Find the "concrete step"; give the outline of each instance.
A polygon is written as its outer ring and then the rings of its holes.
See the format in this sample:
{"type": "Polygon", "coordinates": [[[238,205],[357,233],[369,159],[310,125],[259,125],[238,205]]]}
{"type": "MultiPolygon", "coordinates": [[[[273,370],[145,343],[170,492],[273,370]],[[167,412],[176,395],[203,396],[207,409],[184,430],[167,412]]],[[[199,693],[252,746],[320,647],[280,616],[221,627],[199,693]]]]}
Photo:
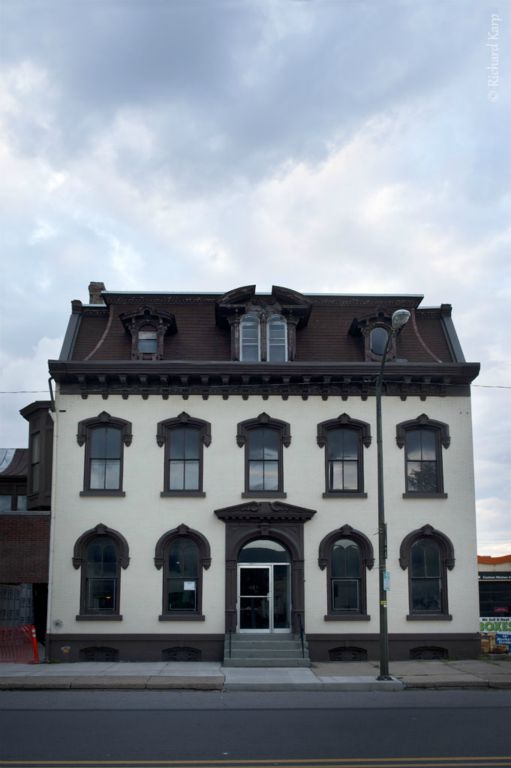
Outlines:
{"type": "Polygon", "coordinates": [[[300,638],[289,634],[270,634],[266,635],[235,634],[225,637],[224,658],[224,666],[247,667],[310,667],[310,662],[307,644],[304,641],[304,650],[302,647],[300,638]]]}
{"type": "Polygon", "coordinates": [[[245,659],[225,658],[223,664],[224,667],[310,667],[311,663],[308,658],[290,659],[259,658],[245,659]]]}
{"type": "MultiPolygon", "coordinates": [[[[282,659],[303,658],[302,650],[299,648],[273,650],[260,649],[256,648],[252,649],[243,649],[243,650],[232,648],[230,657],[242,659],[263,658],[282,659]]],[[[229,652],[227,648],[227,656],[229,652]]]]}
{"type": "MultiPolygon", "coordinates": [[[[248,649],[259,648],[269,650],[283,650],[297,648],[302,648],[300,641],[275,642],[269,641],[263,643],[258,641],[243,642],[239,642],[233,639],[230,644],[232,648],[248,649]]],[[[229,647],[229,642],[227,639],[224,646],[229,647]]],[[[303,647],[307,647],[306,642],[303,647]]]]}

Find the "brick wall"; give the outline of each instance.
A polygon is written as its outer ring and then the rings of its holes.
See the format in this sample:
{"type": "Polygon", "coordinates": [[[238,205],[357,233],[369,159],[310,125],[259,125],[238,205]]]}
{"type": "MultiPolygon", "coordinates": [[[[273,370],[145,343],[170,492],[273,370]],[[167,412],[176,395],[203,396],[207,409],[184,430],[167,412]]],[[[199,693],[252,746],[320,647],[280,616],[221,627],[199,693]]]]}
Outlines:
{"type": "Polygon", "coordinates": [[[49,539],[50,516],[2,515],[0,519],[0,583],[46,583],[48,579],[49,539]]]}

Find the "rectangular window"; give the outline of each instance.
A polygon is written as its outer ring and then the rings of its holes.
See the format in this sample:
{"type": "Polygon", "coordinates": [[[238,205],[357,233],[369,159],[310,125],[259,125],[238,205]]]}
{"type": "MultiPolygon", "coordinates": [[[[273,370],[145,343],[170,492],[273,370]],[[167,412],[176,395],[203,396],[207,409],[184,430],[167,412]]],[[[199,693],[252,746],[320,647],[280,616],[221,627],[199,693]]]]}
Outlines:
{"type": "Polygon", "coordinates": [[[431,430],[418,429],[406,431],[406,490],[410,493],[434,493],[440,490],[438,486],[437,455],[437,441],[436,434],[431,430]]]}
{"type": "Polygon", "coordinates": [[[279,491],[279,435],[275,430],[267,429],[256,429],[251,431],[249,438],[248,463],[248,483],[250,491],[279,491]]]}
{"type": "Polygon", "coordinates": [[[328,476],[328,491],[357,491],[359,487],[359,437],[357,431],[350,429],[329,430],[327,448],[328,476]]]}
{"type": "Polygon", "coordinates": [[[121,452],[121,434],[119,429],[105,427],[98,427],[91,430],[90,443],[90,490],[120,490],[121,452]]]}
{"type": "Polygon", "coordinates": [[[12,501],[13,497],[9,494],[0,494],[0,513],[4,513],[12,511],[12,501]]]}
{"type": "Polygon", "coordinates": [[[200,437],[198,429],[184,428],[175,428],[169,431],[169,490],[182,491],[199,490],[200,486],[200,437]]]}

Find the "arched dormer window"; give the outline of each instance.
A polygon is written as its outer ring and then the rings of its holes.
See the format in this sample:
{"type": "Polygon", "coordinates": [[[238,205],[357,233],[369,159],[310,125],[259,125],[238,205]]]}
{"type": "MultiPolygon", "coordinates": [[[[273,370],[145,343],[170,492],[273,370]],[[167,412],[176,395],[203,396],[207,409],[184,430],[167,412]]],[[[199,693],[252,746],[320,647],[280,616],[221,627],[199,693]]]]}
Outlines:
{"type": "MultiPolygon", "coordinates": [[[[390,332],[392,328],[392,312],[384,309],[380,309],[375,312],[366,316],[353,319],[349,331],[350,334],[356,337],[362,337],[364,345],[364,359],[367,361],[381,361],[390,332]]],[[[387,352],[386,360],[395,360],[397,353],[397,346],[396,335],[392,334],[387,352]]]]}
{"type": "Polygon", "coordinates": [[[215,309],[216,319],[219,326],[230,330],[231,338],[231,359],[243,362],[264,362],[283,363],[294,360],[296,354],[297,332],[307,325],[311,311],[311,302],[302,295],[287,288],[273,286],[271,296],[256,294],[254,285],[239,288],[224,294],[216,303],[215,309]]]}
{"type": "Polygon", "coordinates": [[[136,312],[120,314],[120,318],[126,330],[131,336],[132,341],[131,348],[131,359],[138,360],[155,360],[162,359],[164,354],[164,339],[167,334],[173,334],[177,332],[177,328],[175,318],[172,314],[146,306],[139,308],[136,312]]]}
{"type": "Polygon", "coordinates": [[[267,360],[270,362],[287,362],[288,356],[287,323],[284,317],[280,315],[271,315],[267,322],[267,360]]]}
{"type": "Polygon", "coordinates": [[[260,336],[261,334],[259,318],[256,314],[250,313],[243,316],[240,322],[240,360],[244,362],[258,362],[261,358],[261,349],[260,336]]]}

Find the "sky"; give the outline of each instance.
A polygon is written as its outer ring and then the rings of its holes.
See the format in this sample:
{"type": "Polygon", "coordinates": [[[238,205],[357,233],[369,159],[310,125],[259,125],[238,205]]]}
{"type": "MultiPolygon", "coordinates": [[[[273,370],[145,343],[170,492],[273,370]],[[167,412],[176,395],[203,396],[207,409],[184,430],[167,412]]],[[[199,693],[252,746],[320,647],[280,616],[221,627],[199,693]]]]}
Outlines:
{"type": "Polygon", "coordinates": [[[27,424],[17,413],[26,403],[47,397],[47,359],[58,357],[73,298],[87,302],[89,281],[103,281],[109,290],[224,291],[251,283],[264,292],[280,284],[305,293],[423,293],[423,307],[452,303],[454,321],[467,361],[482,363],[472,394],[479,554],[511,554],[511,371],[508,336],[510,296],[511,60],[511,5],[508,1],[418,0],[0,0],[0,232],[2,261],[0,347],[0,447],[24,447],[27,442],[27,424]]]}

